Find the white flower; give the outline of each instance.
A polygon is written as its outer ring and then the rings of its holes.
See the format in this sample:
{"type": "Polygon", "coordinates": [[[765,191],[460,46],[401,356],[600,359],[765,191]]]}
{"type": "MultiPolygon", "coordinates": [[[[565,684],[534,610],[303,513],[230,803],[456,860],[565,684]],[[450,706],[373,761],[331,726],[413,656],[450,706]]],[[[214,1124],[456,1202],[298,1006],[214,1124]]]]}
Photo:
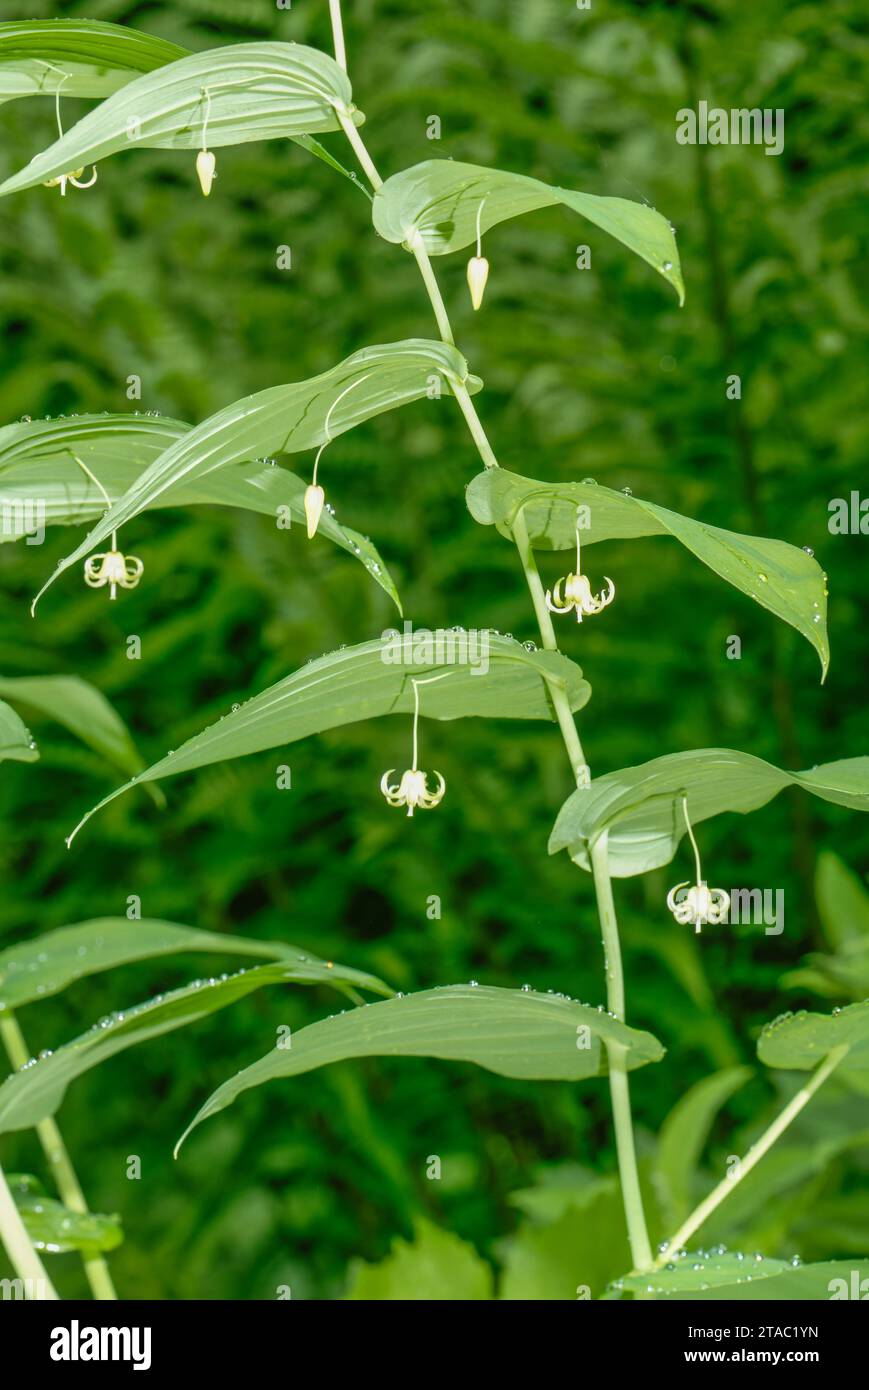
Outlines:
{"type": "Polygon", "coordinates": [[[576,514],[575,534],[576,538],[576,570],[559,579],[551,590],[546,591],[545,598],[547,609],[558,614],[565,614],[575,610],[578,622],[582,621],[583,617],[597,614],[612,602],[615,596],[615,586],[612,580],[606,575],[607,590],[594,595],[588,577],[581,572],[580,508],[576,514]]]}
{"type": "Polygon", "coordinates": [[[80,179],[84,172],[84,166],[78,169],[45,182],[44,187],[60,187],[61,196],[65,196],[67,184],[70,184],[77,189],[88,189],[96,183],[98,175],[96,166],[94,164],[91,177],[87,182],[80,179]]]}
{"type": "Polygon", "coordinates": [[[729,895],[722,889],[709,889],[704,880],[691,887],[687,881],[675,886],[667,896],[667,905],[677,921],[682,924],[693,924],[698,933],[703,925],[711,924],[716,925],[727,921],[730,905],[729,895]]]}
{"type": "Polygon", "coordinates": [[[117,586],[127,589],[135,588],[143,572],[143,561],[137,557],[132,556],[126,557],[118,550],[114,548],[108,552],[93,555],[86,560],[84,566],[84,581],[93,588],[110,585],[110,599],[115,600],[117,586]]]}
{"type": "Polygon", "coordinates": [[[585,616],[597,614],[612,602],[615,595],[615,586],[612,580],[606,576],[607,590],[596,595],[592,593],[589,579],[584,574],[572,572],[558,580],[552,590],[546,592],[546,604],[550,611],[560,614],[565,614],[575,609],[578,623],[585,616]]]}
{"type": "Polygon", "coordinates": [[[700,932],[702,926],[709,924],[716,925],[727,921],[730,907],[730,896],[722,889],[708,888],[702,873],[699,851],[688,814],[687,794],[683,794],[681,798],[686,828],[694,851],[696,871],[696,882],[691,886],[687,880],[671,889],[667,897],[667,906],[680,924],[694,924],[696,934],[700,932]]]}
{"type": "Polygon", "coordinates": [[[385,772],[381,780],[381,790],[390,806],[396,807],[407,806],[407,815],[412,816],[415,808],[432,809],[439,804],[446,790],[445,780],[439,772],[435,771],[434,775],[438,780],[438,785],[435,791],[429,791],[427,784],[427,772],[414,768],[404,771],[399,783],[390,785],[388,781],[396,769],[391,769],[385,772]]]}

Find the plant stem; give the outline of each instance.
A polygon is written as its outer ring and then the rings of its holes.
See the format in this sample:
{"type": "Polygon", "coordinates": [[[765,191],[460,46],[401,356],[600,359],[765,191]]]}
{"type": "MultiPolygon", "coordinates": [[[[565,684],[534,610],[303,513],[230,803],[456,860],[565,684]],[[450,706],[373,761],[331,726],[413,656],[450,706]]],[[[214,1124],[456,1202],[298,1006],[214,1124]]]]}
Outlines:
{"type": "Polygon", "coordinates": [[[336,61],[343,70],[347,72],[347,62],[341,8],[341,0],[329,0],[330,16],[332,27],[336,61]]]}
{"type": "MultiPolygon", "coordinates": [[[[83,1214],[88,1213],[88,1207],[74,1168],[59,1128],[53,1118],[49,1117],[37,1122],[36,1132],[55,1181],[62,1202],[70,1210],[83,1214]]],[[[14,1015],[7,1011],[0,1019],[0,1035],[13,1069],[18,1070],[29,1060],[30,1054],[24,1036],[14,1015]]],[[[117,1299],[107,1261],[99,1254],[88,1255],[81,1253],[86,1275],[95,1299],[105,1301],[117,1299]]]]}
{"type": "MultiPolygon", "coordinates": [[[[536,564],[525,521],[524,514],[520,511],[514,521],[512,530],[534,606],[544,648],[551,651],[558,651],[557,641],[549,612],[546,605],[542,582],[536,564]]],[[[582,746],[565,687],[553,681],[548,682],[548,687],[577,786],[587,785],[588,771],[582,746]]]]}
{"type": "Polygon", "coordinates": [[[383,182],[363,141],[351,119],[339,110],[336,114],[344,132],[375,192],[381,187],[383,182]]]}
{"type": "Polygon", "coordinates": [[[688,1240],[756,1165],[793,1121],[848,1052],[848,1045],[844,1044],[832,1050],[806,1083],[796,1094],[763,1134],[751,1147],[740,1163],[735,1176],[727,1176],[716,1186],[691,1214],[668,1243],[655,1262],[654,1268],[658,1269],[671,1260],[675,1252],[683,1248],[688,1240]]]}
{"type": "MultiPolygon", "coordinates": [[[[639,1272],[652,1268],[653,1259],[644,1213],[636,1159],[625,1048],[619,1044],[607,1043],[609,1081],[624,1208],[634,1269],[639,1272]]],[[[603,943],[609,1012],[621,1022],[625,1022],[625,994],[619,935],[608,862],[608,832],[604,831],[591,845],[591,859],[597,897],[603,943]]]]}
{"type": "MultiPolygon", "coordinates": [[[[624,1048],[608,1046],[610,1088],[624,1208],[634,1264],[638,1270],[648,1269],[653,1261],[640,1194],[624,1048]]],[[[624,1019],[624,990],[619,939],[608,868],[606,834],[598,841],[594,875],[603,935],[609,1012],[624,1019]]],[[[558,652],[558,645],[524,517],[521,511],[513,523],[512,531],[535,610],[544,649],[558,652]]],[[[588,769],[564,683],[548,678],[547,683],[573,774],[578,786],[588,782],[588,769]]],[[[406,242],[419,267],[443,341],[452,346],[456,345],[449,318],[423,238],[416,230],[406,242]]],[[[485,467],[498,468],[498,460],[467,389],[462,386],[452,388],[485,467]]],[[[376,192],[383,182],[356,127],[339,115],[339,119],[360,164],[376,192]]],[[[334,21],[335,9],[340,13],[340,0],[330,0],[337,57],[340,32],[334,21]]]]}
{"type": "Polygon", "coordinates": [[[31,1297],[58,1300],[58,1295],[37,1252],[33,1246],[11,1192],[3,1170],[0,1165],[0,1236],[16,1273],[25,1283],[25,1287],[31,1297]]]}

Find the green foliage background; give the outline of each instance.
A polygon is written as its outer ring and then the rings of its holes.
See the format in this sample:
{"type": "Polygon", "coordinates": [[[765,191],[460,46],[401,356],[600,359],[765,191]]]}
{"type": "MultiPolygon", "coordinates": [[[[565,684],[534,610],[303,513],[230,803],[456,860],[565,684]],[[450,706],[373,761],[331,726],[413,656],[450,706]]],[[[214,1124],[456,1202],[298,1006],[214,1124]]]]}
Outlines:
{"type": "MultiPolygon", "coordinates": [[[[462,254],[437,265],[460,345],[487,385],[477,404],[504,466],[542,478],[594,478],[712,522],[811,546],[830,577],[831,675],[821,689],[811,648],[662,538],[594,548],[592,569],[613,575],[619,598],[602,618],[558,629],[594,688],[580,725],[593,772],[696,746],[734,746],[795,769],[865,751],[865,537],[830,535],[827,504],[866,480],[856,404],[865,369],[855,264],[867,221],[859,161],[867,34],[858,4],[597,3],[583,13],[567,0],[355,0],[345,16],[355,98],[367,115],[366,139],[383,175],[432,156],[497,165],[591,192],[649,200],[676,224],[688,295],[685,310],[650,269],[564,209],[537,213],[487,234],[491,275],[484,311],[471,313],[462,254]],[[675,112],[697,102],[784,108],[785,152],[676,145],[675,112]],[[742,403],[725,400],[725,377],[742,376],[742,403]],[[576,246],[592,245],[592,270],[576,270],[576,246]],[[742,660],[725,659],[728,635],[742,637],[742,660]],[[441,140],[426,139],[429,116],[441,117],[441,140]]],[[[439,812],[409,820],[385,807],[377,782],[407,752],[408,720],[380,720],[178,780],[162,813],[140,794],[115,803],[66,850],[63,836],[116,779],[95,756],[34,715],[42,762],[2,769],[0,942],[125,908],[135,893],[146,916],[290,941],[385,977],[400,991],[475,979],[603,1000],[602,963],[590,878],[546,852],[547,833],[571,782],[556,730],[474,722],[423,726],[423,765],[442,768],[449,788],[439,812]],[[274,788],[280,761],[292,764],[292,792],[274,788]],[[426,918],[429,895],[442,898],[441,920],[426,918]]],[[[621,1226],[609,1183],[593,1210],[510,1195],[590,1169],[608,1179],[615,1169],[605,1083],[531,1085],[443,1063],[365,1061],[262,1089],[200,1132],[175,1164],[171,1145],[212,1087],[268,1048],[279,1023],[298,1026],[336,1007],[326,991],[262,992],[197,1028],[126,1054],[76,1083],[59,1117],[94,1210],[121,1212],[127,1240],[111,1259],[123,1297],[271,1298],[282,1283],[298,1298],[342,1296],[351,1260],[377,1260],[424,1217],[510,1266],[515,1296],[573,1297],[558,1260],[574,1239],[612,1245],[621,1226]],[[431,1154],[442,1156],[443,1180],[425,1179],[431,1154]],[[125,1177],[130,1154],[142,1156],[142,1181],[125,1177]]],[[[128,408],[126,377],[142,377],[141,407],[195,422],[247,392],[316,374],[361,345],[435,333],[413,261],[372,234],[368,201],[300,149],[277,142],[220,150],[213,197],[202,200],[188,154],[138,151],[107,161],[90,193],[38,190],[0,202],[0,419],[128,408]],[[279,246],[292,248],[292,271],[275,268],[279,246]]],[[[146,563],[142,586],[113,604],[66,574],[30,621],[28,602],[74,535],[54,529],[44,545],[1,548],[0,667],[5,674],[78,672],[114,700],[149,761],[316,653],[377,635],[395,620],[387,599],[345,554],[256,516],[204,510],[140,516],[123,539],[146,563]],[[142,660],[126,659],[127,635],[142,636],[142,660]]],[[[752,1061],[758,1026],[785,1007],[830,1007],[787,972],[824,942],[812,886],[819,847],[864,872],[869,864],[860,817],[794,793],[748,819],[723,817],[702,826],[704,865],[713,884],[785,889],[785,933],[744,926],[692,935],[667,914],[671,871],[618,885],[631,1022],[659,1036],[670,1055],[632,1080],[643,1145],[691,1083],[717,1069],[752,1061]]],[[[479,465],[457,409],[411,406],[344,435],[325,455],[322,478],[341,518],[376,540],[416,625],[494,626],[526,640],[537,634],[513,547],[469,518],[462,490],[479,465]]],[[[745,1231],[769,1255],[845,1256],[869,1249],[868,1147],[854,1142],[848,1154],[776,1179],[745,1231]]],[[[27,2],[4,19],[86,15],[133,25],[196,49],[268,36],[329,46],[326,0],[177,0],[172,4],[27,2]]],[[[21,1016],[34,1051],[72,1037],[104,1013],[211,968],[165,961],[93,979],[21,1016]]],[[[716,1178],[778,1101],[771,1080],[755,1072],[715,1125],[708,1171],[716,1178]]],[[[0,162],[5,177],[52,138],[53,103],[25,100],[0,109],[0,162]]],[[[791,1142],[869,1131],[869,1100],[830,1088],[791,1142]]],[[[6,1167],[42,1171],[34,1139],[15,1138],[6,1167]]],[[[84,1290],[74,1255],[54,1262],[65,1292],[84,1290]]],[[[86,105],[63,103],[67,126],[86,105]]]]}

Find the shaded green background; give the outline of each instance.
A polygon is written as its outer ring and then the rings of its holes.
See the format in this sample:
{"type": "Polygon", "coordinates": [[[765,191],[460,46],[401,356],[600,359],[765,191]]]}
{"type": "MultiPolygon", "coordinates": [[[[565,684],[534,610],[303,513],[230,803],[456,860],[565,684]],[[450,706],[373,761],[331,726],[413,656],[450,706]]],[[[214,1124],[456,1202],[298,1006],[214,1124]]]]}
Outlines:
{"type": "MultiPolygon", "coordinates": [[[[866,480],[857,404],[865,372],[855,266],[868,221],[859,162],[867,33],[859,5],[595,3],[587,14],[566,0],[353,2],[346,23],[355,98],[367,115],[366,140],[383,175],[432,156],[499,165],[572,188],[651,201],[676,225],[687,289],[685,309],[647,266],[564,209],[537,213],[486,235],[491,274],[484,311],[471,313],[462,253],[437,263],[460,345],[487,385],[478,407],[505,467],[545,478],[594,478],[715,523],[811,546],[830,578],[831,675],[822,689],[812,649],[663,538],[594,548],[589,566],[616,579],[618,599],[602,618],[558,629],[595,692],[580,724],[595,773],[692,746],[731,745],[796,769],[865,751],[865,537],[828,534],[828,503],[866,480]],[[675,112],[698,101],[785,109],[785,153],[676,145],[675,112]],[[725,378],[742,376],[742,403],[725,400],[725,378]],[[578,245],[592,246],[592,270],[575,269],[578,245]],[[725,659],[728,635],[742,637],[742,660],[725,659]],[[429,116],[441,117],[441,140],[426,139],[429,116]]],[[[385,807],[377,782],[406,755],[408,720],[381,720],[177,780],[162,815],[143,797],[122,798],[65,850],[63,836],[115,779],[95,757],[34,716],[42,762],[2,769],[0,940],[123,910],[134,893],[147,916],[291,941],[413,989],[471,979],[603,999],[602,964],[590,879],[546,850],[547,833],[571,782],[556,729],[473,722],[423,726],[423,764],[442,768],[449,790],[438,812],[409,820],[385,807]],[[293,791],[275,790],[275,766],[291,763],[293,791]],[[442,897],[441,920],[425,916],[430,894],[442,897]]],[[[298,1026],[333,1009],[333,995],[292,991],[257,995],[199,1027],[126,1054],[76,1083],[59,1117],[94,1209],[122,1213],[128,1241],[111,1259],[125,1297],[269,1298],[285,1283],[297,1298],[341,1296],[350,1259],[378,1259],[421,1212],[494,1259],[520,1220],[510,1194],[573,1162],[606,1174],[615,1169],[605,1083],[529,1085],[442,1063],[365,1061],[256,1091],[197,1135],[176,1165],[171,1144],[214,1085],[270,1047],[277,1024],[298,1026]],[[142,1155],[143,1180],[126,1180],[129,1154],[142,1155]],[[445,1164],[441,1183],[424,1177],[430,1154],[445,1164]]],[[[412,259],[373,236],[366,199],[302,150],[276,142],[219,151],[216,189],[203,200],[188,153],[134,152],[108,160],[89,193],[41,189],[0,201],[0,419],[128,408],[126,377],[142,377],[141,407],[196,422],[245,393],[317,373],[361,345],[435,333],[412,259]],[[275,268],[281,245],[292,247],[292,271],[275,268]]],[[[67,573],[30,620],[28,602],[75,535],[55,529],[43,546],[1,548],[0,663],[5,674],[79,672],[114,700],[150,760],[314,654],[377,635],[395,620],[387,598],[345,554],[256,516],[204,511],[142,515],[124,531],[125,546],[145,560],[144,582],[113,605],[67,573]],[[142,636],[142,660],[126,659],[128,634],[142,636]]],[[[666,889],[691,868],[684,849],[672,869],[619,885],[631,1022],[660,1036],[670,1055],[632,1083],[639,1128],[650,1135],[693,1080],[752,1057],[758,1026],[785,1007],[830,1007],[780,978],[822,940],[813,894],[814,857],[825,846],[861,872],[869,861],[860,817],[793,795],[746,819],[725,816],[701,827],[705,871],[713,884],[785,889],[785,933],[744,926],[692,935],[665,912],[666,889]]],[[[414,405],[341,437],[324,457],[323,480],[340,516],[379,544],[416,625],[493,626],[523,639],[537,635],[514,549],[468,516],[462,489],[480,465],[456,409],[414,405]]],[[[143,28],[196,49],[271,36],[329,46],[326,0],[295,0],[289,13],[261,0],[54,6],[31,0],[4,18],[87,15],[143,28]]],[[[866,1148],[788,1190],[785,1216],[750,1235],[769,1254],[845,1255],[869,1249],[866,1148]]],[[[209,969],[166,961],[86,982],[21,1017],[33,1050],[68,1039],[106,1012],[209,969]]],[[[25,100],[0,109],[0,162],[5,177],[53,138],[53,103],[25,100]]],[[[734,1099],[713,1134],[713,1176],[775,1100],[771,1080],[757,1075],[734,1099]]],[[[869,1102],[829,1089],[830,1126],[869,1129],[869,1102]]],[[[6,1167],[40,1169],[36,1143],[24,1136],[7,1143],[6,1167]]],[[[64,1292],[84,1288],[74,1256],[54,1263],[64,1292]]],[[[86,104],[63,102],[67,126],[86,104]]],[[[544,556],[547,583],[565,566],[544,556]]]]}

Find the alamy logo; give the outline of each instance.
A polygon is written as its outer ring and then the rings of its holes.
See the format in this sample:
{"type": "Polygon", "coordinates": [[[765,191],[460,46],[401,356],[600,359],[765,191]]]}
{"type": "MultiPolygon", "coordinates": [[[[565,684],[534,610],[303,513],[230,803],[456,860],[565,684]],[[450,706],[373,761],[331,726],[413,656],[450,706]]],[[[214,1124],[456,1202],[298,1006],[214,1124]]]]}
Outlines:
{"type": "Polygon", "coordinates": [[[454,665],[469,666],[471,675],[486,674],[489,667],[489,630],[456,628],[431,630],[423,628],[414,628],[412,623],[405,620],[402,633],[393,628],[385,630],[380,636],[383,643],[381,658],[384,663],[411,666],[454,665]]]}
{"type": "Polygon", "coordinates": [[[0,507],[0,531],[5,538],[13,541],[26,536],[26,544],[33,545],[42,544],[45,538],[45,502],[43,498],[17,497],[5,500],[0,507]]]}
{"type": "Polygon", "coordinates": [[[2,1278],[0,1282],[0,1300],[46,1300],[48,1296],[46,1279],[2,1278]]]}
{"type": "Polygon", "coordinates": [[[780,889],[746,889],[734,888],[729,892],[730,906],[728,919],[731,924],[743,924],[764,925],[766,935],[778,935],[783,932],[785,916],[784,903],[784,891],[780,889]]]}
{"type": "Polygon", "coordinates": [[[784,142],[784,109],[763,108],[710,108],[707,102],[699,101],[697,110],[682,108],[676,114],[676,142],[682,144],[765,145],[765,155],[781,155],[784,142]]]}
{"type": "Polygon", "coordinates": [[[50,1356],[53,1361],[120,1361],[133,1362],[133,1370],[148,1370],[151,1365],[151,1328],[145,1328],[80,1326],[79,1321],[74,1318],[69,1327],[55,1327],[51,1334],[50,1356]]]}

